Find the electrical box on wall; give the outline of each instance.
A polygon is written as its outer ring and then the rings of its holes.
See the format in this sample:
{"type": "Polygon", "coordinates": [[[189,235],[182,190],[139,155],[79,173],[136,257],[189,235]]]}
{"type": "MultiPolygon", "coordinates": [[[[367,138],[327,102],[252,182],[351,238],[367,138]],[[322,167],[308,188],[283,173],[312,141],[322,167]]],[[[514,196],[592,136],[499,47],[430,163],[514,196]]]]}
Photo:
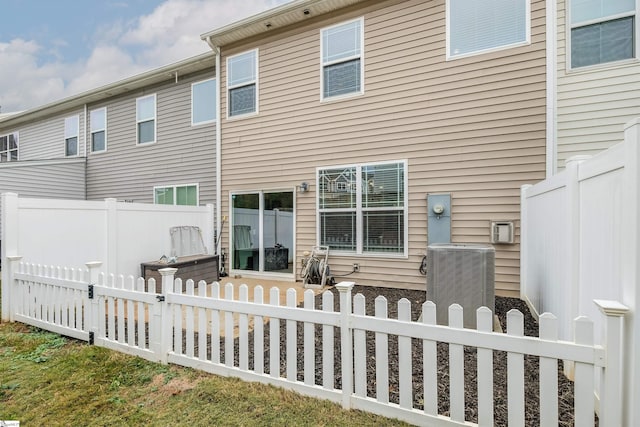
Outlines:
{"type": "Polygon", "coordinates": [[[428,211],[427,218],[427,245],[442,243],[451,243],[451,193],[429,193],[427,196],[427,207],[428,211]]]}
{"type": "Polygon", "coordinates": [[[496,244],[514,244],[514,225],[513,221],[491,221],[491,243],[496,244]]]}

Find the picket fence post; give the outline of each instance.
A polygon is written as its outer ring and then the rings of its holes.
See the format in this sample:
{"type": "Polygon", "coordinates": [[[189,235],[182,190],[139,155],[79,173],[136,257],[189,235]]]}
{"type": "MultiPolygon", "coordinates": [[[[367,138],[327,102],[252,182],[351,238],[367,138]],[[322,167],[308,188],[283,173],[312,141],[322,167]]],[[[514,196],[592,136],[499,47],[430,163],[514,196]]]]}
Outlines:
{"type": "Polygon", "coordinates": [[[2,320],[9,320],[10,322],[14,322],[15,318],[17,299],[17,289],[14,277],[14,273],[17,271],[18,264],[22,258],[22,256],[6,256],[9,261],[8,270],[8,280],[6,285],[3,284],[3,300],[7,298],[7,314],[3,308],[2,320]]]}
{"type": "MultiPolygon", "coordinates": [[[[105,319],[100,320],[99,315],[99,303],[98,298],[95,298],[93,291],[89,291],[93,294],[91,299],[87,305],[87,312],[85,322],[85,328],[90,334],[90,343],[93,344],[93,341],[98,334],[99,330],[99,321],[105,322],[105,319]]],[[[99,271],[98,268],[102,266],[102,262],[98,261],[84,263],[89,271],[89,286],[91,287],[95,286],[98,282],[99,271]]]]}
{"type": "Polygon", "coordinates": [[[154,304],[153,325],[150,325],[150,334],[154,334],[151,342],[156,343],[152,349],[158,356],[161,363],[168,364],[168,354],[171,348],[173,333],[172,317],[169,306],[164,299],[169,291],[173,292],[174,280],[174,276],[178,269],[174,268],[166,268],[157,270],[161,274],[162,284],[162,294],[164,297],[159,298],[160,304],[154,304]]]}
{"type": "Polygon", "coordinates": [[[600,300],[594,300],[594,302],[606,317],[604,329],[604,342],[606,354],[605,368],[603,373],[600,396],[600,425],[606,427],[623,425],[622,416],[623,407],[622,402],[622,394],[623,372],[622,356],[624,352],[622,337],[622,318],[629,312],[629,308],[622,304],[616,301],[600,300]]]}
{"type": "Polygon", "coordinates": [[[350,323],[352,304],[351,290],[355,284],[354,282],[339,282],[336,287],[340,294],[340,317],[341,339],[341,354],[342,364],[341,368],[342,386],[342,407],[349,410],[351,406],[351,396],[353,392],[353,350],[352,331],[350,323]]]}

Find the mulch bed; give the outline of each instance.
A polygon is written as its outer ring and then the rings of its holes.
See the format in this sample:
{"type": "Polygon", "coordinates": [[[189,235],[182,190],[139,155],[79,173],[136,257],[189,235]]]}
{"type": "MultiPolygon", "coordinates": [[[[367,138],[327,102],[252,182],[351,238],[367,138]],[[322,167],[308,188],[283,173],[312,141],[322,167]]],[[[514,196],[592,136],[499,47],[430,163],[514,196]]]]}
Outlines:
{"type": "MultiPolygon", "coordinates": [[[[364,294],[366,302],[366,315],[374,315],[374,299],[380,294],[388,300],[388,318],[397,318],[397,302],[402,298],[407,298],[412,304],[412,320],[416,320],[420,317],[422,303],[426,300],[426,292],[420,291],[360,286],[355,286],[351,295],[364,294]]],[[[507,358],[505,352],[494,351],[493,367],[494,371],[494,425],[503,427],[508,424],[507,401],[507,358]]],[[[536,426],[540,424],[539,409],[539,362],[537,357],[525,355],[525,426],[536,426]]],[[[465,365],[465,417],[467,421],[477,423],[477,404],[476,353],[475,348],[464,347],[465,365]]],[[[524,333],[528,336],[538,336],[538,325],[524,302],[515,298],[496,297],[494,314],[499,318],[503,331],[506,331],[506,312],[515,308],[524,314],[524,333]]],[[[445,416],[449,416],[449,393],[448,344],[438,342],[438,395],[439,399],[438,412],[445,416]]],[[[562,374],[562,362],[558,362],[559,415],[558,426],[573,426],[573,383],[562,374]]],[[[412,345],[413,361],[413,390],[414,408],[422,409],[423,395],[422,352],[422,341],[414,339],[412,345]]],[[[389,402],[399,403],[398,387],[397,337],[391,336],[389,340],[389,402]]],[[[374,333],[367,332],[367,395],[373,399],[376,395],[375,364],[375,348],[374,333]]],[[[315,377],[316,384],[322,385],[322,327],[317,325],[315,331],[316,364],[315,377]]],[[[340,338],[340,329],[335,328],[334,350],[335,388],[341,388],[340,338]]],[[[304,370],[302,351],[304,345],[303,324],[298,321],[297,328],[298,351],[297,368],[297,379],[302,381],[304,370]]],[[[286,376],[286,321],[280,321],[280,376],[286,376]]],[[[264,328],[264,372],[269,374],[269,327],[267,323],[264,328]]],[[[254,340],[252,331],[249,335],[249,369],[254,368],[253,353],[254,340]]],[[[339,295],[335,287],[327,290],[334,293],[335,311],[339,309],[339,295]]],[[[238,355],[239,344],[237,338],[235,342],[234,366],[239,366],[238,355]]],[[[322,304],[322,294],[315,298],[316,308],[320,309],[322,304]]],[[[224,338],[221,338],[221,363],[224,363],[224,338]]],[[[210,337],[208,337],[208,357],[210,357],[210,337]]]]}

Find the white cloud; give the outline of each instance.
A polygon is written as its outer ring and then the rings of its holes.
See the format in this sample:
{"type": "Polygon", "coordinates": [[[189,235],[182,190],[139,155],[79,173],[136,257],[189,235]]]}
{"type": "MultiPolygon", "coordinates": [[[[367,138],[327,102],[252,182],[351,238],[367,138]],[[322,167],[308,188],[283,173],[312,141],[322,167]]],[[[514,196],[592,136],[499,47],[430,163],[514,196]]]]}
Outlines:
{"type": "Polygon", "coordinates": [[[37,41],[14,39],[7,43],[0,43],[0,105],[3,112],[22,110],[30,108],[122,79],[159,66],[178,61],[208,51],[208,46],[199,38],[201,34],[283,3],[287,0],[245,0],[241,2],[234,0],[166,0],[151,13],[128,21],[120,20],[99,26],[94,34],[86,35],[87,40],[92,40],[93,48],[86,59],[71,63],[67,62],[56,52],[45,52],[37,41]]]}
{"type": "Polygon", "coordinates": [[[36,42],[19,39],[15,39],[7,43],[0,43],[0,95],[0,107],[2,112],[18,111],[34,105],[44,104],[65,95],[65,80],[68,70],[58,62],[38,64],[38,55],[43,53],[43,49],[36,42]]]}
{"type": "Polygon", "coordinates": [[[144,65],[136,64],[128,53],[121,49],[115,46],[110,46],[102,45],[96,47],[92,52],[90,57],[84,62],[79,73],[72,76],[67,85],[66,90],[69,94],[83,92],[130,76],[142,72],[147,68],[144,65]]]}

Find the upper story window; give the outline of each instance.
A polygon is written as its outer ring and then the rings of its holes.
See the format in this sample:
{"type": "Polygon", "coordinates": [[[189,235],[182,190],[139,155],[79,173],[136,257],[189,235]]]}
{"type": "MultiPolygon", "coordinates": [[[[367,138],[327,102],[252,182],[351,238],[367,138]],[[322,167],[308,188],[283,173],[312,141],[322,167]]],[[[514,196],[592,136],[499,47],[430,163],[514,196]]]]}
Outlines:
{"type": "Polygon", "coordinates": [[[228,98],[228,116],[231,117],[249,114],[257,112],[258,53],[257,49],[227,58],[227,76],[228,98]]]}
{"type": "Polygon", "coordinates": [[[364,71],[362,54],[363,50],[363,40],[364,22],[363,17],[355,20],[326,28],[321,31],[321,48],[322,74],[321,78],[323,99],[342,95],[363,93],[363,75],[364,71]]]}
{"type": "Polygon", "coordinates": [[[0,136],[0,162],[9,162],[18,160],[18,132],[8,134],[0,136]]]}
{"type": "Polygon", "coordinates": [[[446,4],[447,40],[447,59],[475,54],[527,44],[530,40],[530,0],[447,0],[446,4]]]}
{"type": "Polygon", "coordinates": [[[575,68],[628,59],[635,57],[635,28],[636,0],[571,0],[570,14],[571,30],[571,67],[575,68]]]}
{"type": "Polygon", "coordinates": [[[156,140],[156,95],[152,94],[141,98],[137,98],[136,103],[137,138],[137,144],[154,143],[156,140]]]}
{"type": "Polygon", "coordinates": [[[216,79],[210,79],[204,81],[193,83],[191,87],[192,91],[192,125],[203,124],[213,122],[216,118],[216,102],[217,96],[216,79]]]}
{"type": "Polygon", "coordinates": [[[186,205],[197,206],[199,197],[197,184],[190,184],[192,185],[156,187],[154,189],[154,204],[177,205],[186,205]]]}
{"type": "Polygon", "coordinates": [[[90,111],[91,146],[91,152],[99,152],[106,151],[106,107],[105,107],[90,111]]]}
{"type": "Polygon", "coordinates": [[[79,153],[79,145],[78,141],[79,131],[79,116],[78,115],[65,118],[65,130],[64,134],[65,142],[65,156],[77,156],[79,153]]]}
{"type": "Polygon", "coordinates": [[[400,162],[353,165],[318,169],[318,186],[319,244],[329,246],[333,250],[346,253],[360,254],[385,254],[406,255],[406,216],[407,197],[405,176],[406,162],[400,162]]]}

